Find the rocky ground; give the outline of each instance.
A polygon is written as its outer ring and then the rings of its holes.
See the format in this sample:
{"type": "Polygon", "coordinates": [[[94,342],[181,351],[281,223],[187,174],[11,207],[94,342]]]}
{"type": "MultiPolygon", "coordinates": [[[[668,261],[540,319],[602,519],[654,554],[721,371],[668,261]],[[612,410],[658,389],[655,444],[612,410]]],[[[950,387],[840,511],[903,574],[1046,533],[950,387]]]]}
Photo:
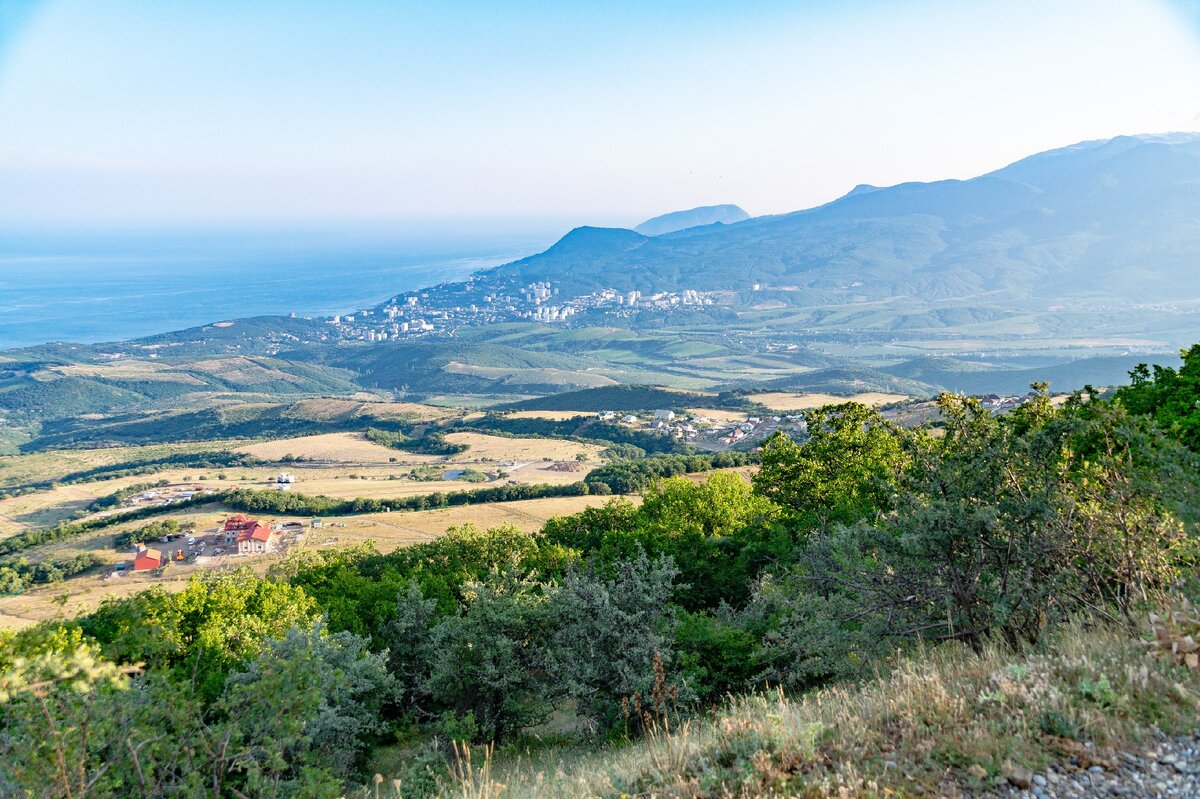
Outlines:
{"type": "Polygon", "coordinates": [[[1154,799],[1200,799],[1200,729],[1192,735],[1174,738],[1157,733],[1142,750],[1102,753],[1090,744],[1077,744],[1062,747],[1071,754],[1063,762],[1053,765],[1042,773],[1034,773],[1016,766],[1008,766],[1005,773],[1009,786],[991,795],[1008,799],[1067,799],[1109,797],[1150,797],[1154,799]]]}

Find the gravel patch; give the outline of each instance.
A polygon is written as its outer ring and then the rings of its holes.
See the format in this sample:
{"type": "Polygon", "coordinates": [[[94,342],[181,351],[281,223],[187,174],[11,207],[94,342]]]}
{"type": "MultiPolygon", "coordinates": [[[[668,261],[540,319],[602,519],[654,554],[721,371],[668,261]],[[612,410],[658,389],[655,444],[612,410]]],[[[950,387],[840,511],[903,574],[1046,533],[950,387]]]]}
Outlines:
{"type": "Polygon", "coordinates": [[[1100,753],[1089,743],[1079,744],[1070,757],[1039,774],[1014,766],[1007,767],[1005,775],[1009,784],[1002,789],[984,795],[1007,799],[1092,799],[1120,797],[1149,797],[1153,799],[1200,799],[1200,730],[1191,736],[1170,737],[1157,732],[1142,750],[1100,753]]]}

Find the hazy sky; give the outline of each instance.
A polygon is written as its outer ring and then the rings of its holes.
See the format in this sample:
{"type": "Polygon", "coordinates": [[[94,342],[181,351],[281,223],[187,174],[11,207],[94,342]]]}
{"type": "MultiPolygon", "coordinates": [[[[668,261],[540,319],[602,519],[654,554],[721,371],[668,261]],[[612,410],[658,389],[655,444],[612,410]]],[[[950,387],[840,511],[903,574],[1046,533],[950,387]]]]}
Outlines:
{"type": "Polygon", "coordinates": [[[822,203],[862,182],[880,184],[976,175],[1041,149],[1125,133],[1200,129],[1200,18],[1196,3],[1159,0],[845,0],[841,2],[557,1],[317,2],[301,0],[0,0],[0,224],[138,224],[233,220],[553,217],[593,223],[629,224],[651,214],[703,204],[735,201],[754,214],[782,212],[822,203]]]}

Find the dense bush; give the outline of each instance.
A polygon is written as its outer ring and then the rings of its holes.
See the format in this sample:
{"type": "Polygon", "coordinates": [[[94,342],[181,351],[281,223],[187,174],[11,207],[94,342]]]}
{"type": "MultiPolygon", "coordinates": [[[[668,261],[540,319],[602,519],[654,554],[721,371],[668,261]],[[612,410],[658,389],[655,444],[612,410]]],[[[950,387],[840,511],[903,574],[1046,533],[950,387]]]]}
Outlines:
{"type": "Polygon", "coordinates": [[[31,585],[55,583],[82,573],[101,564],[103,560],[94,553],[86,552],[73,555],[53,556],[37,562],[31,562],[24,558],[7,558],[0,561],[0,595],[19,594],[31,585]]]}
{"type": "Polygon", "coordinates": [[[592,484],[600,483],[606,485],[612,493],[621,494],[637,493],[654,484],[663,478],[724,468],[732,468],[756,463],[758,458],[756,454],[728,451],[709,455],[667,455],[610,463],[594,470],[585,477],[585,482],[592,484]]]}

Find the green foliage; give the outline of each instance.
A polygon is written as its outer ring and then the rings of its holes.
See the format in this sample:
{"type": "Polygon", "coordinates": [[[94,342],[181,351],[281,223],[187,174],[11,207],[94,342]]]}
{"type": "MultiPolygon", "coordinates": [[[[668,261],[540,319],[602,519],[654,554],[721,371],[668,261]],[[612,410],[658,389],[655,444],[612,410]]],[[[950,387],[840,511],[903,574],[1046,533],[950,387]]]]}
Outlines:
{"type": "Polygon", "coordinates": [[[604,484],[615,494],[629,494],[641,492],[664,478],[687,474],[748,465],[758,461],[754,454],[728,451],[709,455],[665,455],[634,460],[622,460],[607,464],[592,471],[584,479],[589,485],[604,484]]]}
{"type": "Polygon", "coordinates": [[[181,531],[181,524],[176,519],[167,519],[157,521],[143,527],[117,534],[113,539],[113,546],[118,549],[127,549],[141,543],[152,541],[157,541],[165,537],[174,537],[179,535],[181,531]]]}
{"type": "Polygon", "coordinates": [[[1182,351],[1183,365],[1178,369],[1154,365],[1153,371],[1144,363],[1129,372],[1133,383],[1118,390],[1115,399],[1133,413],[1152,417],[1158,424],[1194,452],[1200,452],[1200,343],[1182,351]]]}
{"type": "Polygon", "coordinates": [[[543,586],[508,571],[495,571],[484,580],[466,583],[463,587],[463,604],[458,612],[442,619],[430,632],[430,649],[437,653],[424,689],[436,704],[447,708],[458,719],[469,719],[480,740],[507,739],[520,730],[547,719],[551,709],[543,677],[548,662],[544,642],[551,626],[543,586]]]}
{"type": "Polygon", "coordinates": [[[388,671],[386,654],[368,652],[366,640],[349,633],[328,634],[320,621],[310,629],[292,627],[280,639],[268,641],[262,653],[242,669],[230,674],[218,706],[221,711],[243,718],[242,733],[250,740],[286,748],[278,753],[287,762],[323,768],[344,779],[351,779],[367,740],[384,729],[379,711],[395,697],[396,681],[388,671]],[[281,713],[280,700],[284,695],[297,705],[281,713]]]}
{"type": "Polygon", "coordinates": [[[578,713],[596,730],[615,730],[623,721],[622,700],[628,700],[636,693],[648,698],[653,686],[653,662],[656,654],[668,663],[672,662],[672,640],[675,623],[675,611],[669,600],[678,571],[668,557],[649,559],[643,551],[633,558],[616,562],[611,569],[596,563],[568,571],[552,595],[551,606],[554,616],[551,663],[552,679],[564,696],[574,701],[578,713]]]}
{"type": "Polygon", "coordinates": [[[773,504],[753,493],[749,484],[735,474],[719,471],[700,483],[678,476],[646,490],[642,506],[636,509],[628,503],[616,502],[602,508],[591,508],[573,516],[549,521],[542,532],[548,541],[613,562],[634,557],[641,551],[652,557],[671,557],[682,573],[674,597],[687,609],[713,608],[723,601],[741,605],[749,596],[750,579],[772,558],[790,550],[790,536],[773,523],[778,511],[773,504]]]}
{"type": "Polygon", "coordinates": [[[316,615],[313,601],[300,588],[255,578],[249,568],[223,572],[210,572],[193,577],[184,590],[170,594],[157,586],[127,599],[106,601],[97,611],[79,620],[82,631],[100,643],[105,656],[121,663],[144,663],[149,669],[173,669],[179,677],[191,681],[204,701],[214,701],[222,690],[227,676],[240,662],[259,654],[266,640],[280,636],[294,625],[308,626],[316,615]]]}
{"type": "Polygon", "coordinates": [[[722,408],[736,410],[756,410],[760,407],[736,395],[711,396],[707,394],[673,391],[652,386],[618,385],[560,393],[501,406],[501,410],[544,410],[594,412],[626,412],[649,411],[662,408],[673,409],[696,408],[722,408]]]}
{"type": "Polygon", "coordinates": [[[384,430],[370,426],[365,433],[367,440],[395,449],[413,453],[446,456],[457,454],[466,451],[467,446],[462,444],[455,444],[447,441],[442,433],[436,432],[430,432],[418,438],[412,438],[399,431],[384,430]]]}
{"type": "Polygon", "coordinates": [[[367,498],[344,499],[307,495],[301,493],[242,489],[224,491],[217,498],[227,507],[248,512],[319,516],[353,515],[389,511],[414,511],[465,505],[507,502],[546,497],[587,495],[590,489],[586,482],[559,485],[543,484],[513,484],[385,499],[367,498]]]}
{"type": "Polygon", "coordinates": [[[877,655],[920,636],[927,640],[961,639],[977,649],[990,637],[1001,636],[1013,645],[1037,640],[1046,626],[1075,612],[1130,616],[1134,607],[1176,583],[1184,567],[1197,561],[1195,541],[1184,525],[1197,511],[1194,459],[1145,420],[1129,416],[1121,406],[1078,401],[1063,411],[1054,410],[1044,393],[1007,416],[993,417],[975,401],[950,394],[940,399],[947,432],[941,439],[915,435],[905,443],[909,462],[887,518],[840,527],[809,541],[792,576],[759,589],[760,613],[776,620],[768,641],[777,679],[798,682],[859,669],[877,655]]]}
{"type": "Polygon", "coordinates": [[[0,595],[20,593],[31,585],[55,583],[82,573],[103,563],[99,556],[91,552],[85,552],[72,555],[58,555],[47,557],[40,561],[32,562],[24,558],[11,558],[0,559],[0,595]]]}
{"type": "Polygon", "coordinates": [[[900,433],[873,409],[855,402],[809,410],[805,414],[809,438],[801,445],[784,434],[775,434],[763,447],[761,470],[754,477],[756,489],[795,516],[802,526],[824,528],[832,524],[858,522],[886,509],[904,462],[900,433]]]}

